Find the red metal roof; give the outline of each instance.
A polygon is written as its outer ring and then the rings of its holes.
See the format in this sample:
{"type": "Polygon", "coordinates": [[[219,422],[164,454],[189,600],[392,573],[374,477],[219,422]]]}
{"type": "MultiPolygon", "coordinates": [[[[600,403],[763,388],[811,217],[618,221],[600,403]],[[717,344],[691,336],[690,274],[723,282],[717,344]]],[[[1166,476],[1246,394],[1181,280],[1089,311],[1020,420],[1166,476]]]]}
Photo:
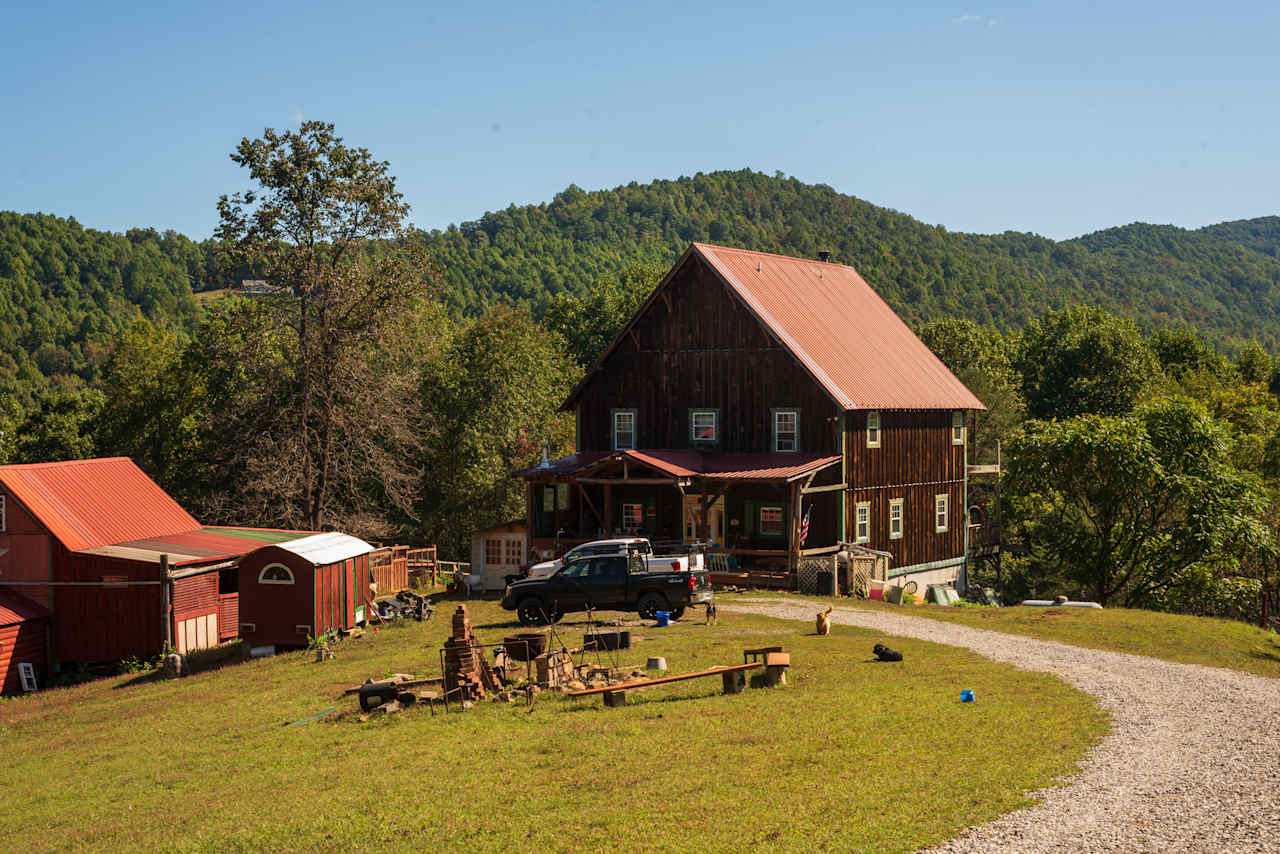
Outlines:
{"type": "Polygon", "coordinates": [[[725,282],[845,409],[985,409],[984,405],[943,364],[851,266],[697,243],[690,248],[707,261],[725,282]]]}
{"type": "MultiPolygon", "coordinates": [[[[244,536],[230,536],[202,529],[155,537],[126,541],[80,550],[80,553],[93,554],[159,564],[162,555],[167,555],[171,566],[201,564],[217,560],[240,557],[265,545],[281,542],[278,538],[265,537],[261,539],[255,539],[244,536]]],[[[301,539],[310,535],[306,533],[299,533],[291,539],[301,539]]]]}
{"type": "Polygon", "coordinates": [[[49,611],[41,605],[6,588],[0,587],[0,627],[6,626],[49,616],[49,611]]]}
{"type": "Polygon", "coordinates": [[[193,531],[201,525],[128,458],[118,457],[37,464],[0,466],[0,481],[68,550],[77,551],[117,543],[193,531]]]}
{"type": "Polygon", "coordinates": [[[840,456],[793,453],[749,453],[719,454],[686,449],[645,449],[574,455],[554,461],[547,467],[536,467],[516,473],[526,477],[550,473],[563,475],[577,472],[609,459],[617,460],[628,459],[664,472],[674,478],[703,477],[718,480],[786,480],[798,477],[839,462],[840,456]]]}

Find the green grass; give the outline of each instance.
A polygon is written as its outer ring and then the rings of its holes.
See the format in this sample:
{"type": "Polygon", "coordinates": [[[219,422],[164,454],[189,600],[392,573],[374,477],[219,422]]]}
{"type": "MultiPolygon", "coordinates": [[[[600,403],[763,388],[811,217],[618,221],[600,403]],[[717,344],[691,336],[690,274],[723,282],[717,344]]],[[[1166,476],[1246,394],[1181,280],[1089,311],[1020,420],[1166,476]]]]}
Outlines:
{"type": "MultiPolygon", "coordinates": [[[[738,662],[745,647],[780,644],[793,655],[789,686],[724,697],[715,676],[631,693],[626,708],[604,709],[599,698],[570,699],[546,694],[533,706],[482,703],[466,713],[433,716],[421,708],[358,723],[355,699],[338,697],[344,687],[397,670],[434,675],[452,604],[443,602],[434,621],[392,628],[338,645],[336,659],[319,665],[305,652],[238,664],[173,682],[120,677],[0,704],[0,789],[6,793],[0,835],[23,839],[24,851],[87,850],[311,851],[405,849],[586,851],[607,848],[634,850],[907,851],[949,838],[964,828],[1027,804],[1027,794],[1069,772],[1106,728],[1106,717],[1087,696],[1046,675],[1022,672],[955,648],[911,640],[894,641],[907,657],[901,665],[875,664],[869,652],[878,635],[842,626],[823,639],[802,624],[722,612],[718,627],[685,620],[668,629],[635,628],[636,644],[621,660],[629,666],[663,654],[673,673],[738,662]],[[284,727],[331,705],[347,713],[339,720],[284,727]],[[978,703],[959,703],[964,688],[975,690],[978,703]]],[[[513,627],[492,601],[469,604],[480,640],[496,642],[513,627]]],[[[582,625],[561,627],[569,643],[580,643],[582,625]]]]}
{"type": "MultiPolygon", "coordinates": [[[[866,600],[840,600],[838,604],[869,610],[883,610],[1091,648],[1143,655],[1171,661],[1226,668],[1280,679],[1280,637],[1272,632],[1236,621],[1121,608],[1104,609],[1025,607],[988,608],[984,607],[902,606],[866,600]]],[[[804,597],[815,603],[829,604],[834,600],[804,597]]],[[[779,594],[748,594],[752,596],[775,596],[779,594]]]]}

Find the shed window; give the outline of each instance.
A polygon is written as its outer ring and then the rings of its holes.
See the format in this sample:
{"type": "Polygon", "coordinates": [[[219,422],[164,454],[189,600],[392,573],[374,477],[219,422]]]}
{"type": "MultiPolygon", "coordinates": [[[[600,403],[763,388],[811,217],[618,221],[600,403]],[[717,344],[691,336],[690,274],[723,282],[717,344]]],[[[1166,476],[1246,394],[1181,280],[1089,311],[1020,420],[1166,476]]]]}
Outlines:
{"type": "Polygon", "coordinates": [[[22,690],[25,692],[33,692],[38,690],[38,682],[33,664],[28,662],[20,662],[18,665],[22,690]]]}
{"type": "Polygon", "coordinates": [[[798,442],[798,410],[792,409],[774,410],[774,452],[793,452],[797,450],[798,442]]]}
{"type": "Polygon", "coordinates": [[[263,584],[294,584],[294,578],[290,569],[283,565],[278,563],[273,563],[263,568],[260,573],[258,581],[263,584]]]}
{"type": "Polygon", "coordinates": [[[936,532],[941,533],[948,531],[949,501],[949,496],[946,494],[939,494],[935,496],[935,518],[936,532]]]}
{"type": "Polygon", "coordinates": [[[762,536],[783,536],[783,510],[781,506],[762,506],[759,511],[759,531],[762,536]]]}
{"type": "Polygon", "coordinates": [[[505,563],[514,566],[520,566],[523,562],[523,546],[521,540],[513,538],[505,539],[505,563]]]}
{"type": "Polygon", "coordinates": [[[864,543],[870,541],[870,506],[869,502],[861,502],[856,505],[855,512],[855,538],[857,543],[864,543]]]}
{"type": "Polygon", "coordinates": [[[624,529],[628,531],[634,531],[643,527],[644,521],[644,508],[642,503],[622,503],[621,508],[622,524],[624,529]]]}
{"type": "Polygon", "coordinates": [[[965,445],[965,419],[963,411],[954,411],[952,417],[952,441],[953,445],[965,445]]]}
{"type": "Polygon", "coordinates": [[[503,547],[503,543],[501,539],[497,538],[486,538],[484,542],[484,560],[486,565],[497,565],[502,563],[503,547]]]}
{"type": "Polygon", "coordinates": [[[718,426],[717,412],[713,410],[692,410],[690,416],[691,434],[690,438],[694,442],[718,442],[718,426]]]}
{"type": "Polygon", "coordinates": [[[891,499],[889,503],[889,539],[901,539],[903,535],[903,517],[904,503],[903,499],[891,499]]]}
{"type": "Polygon", "coordinates": [[[881,417],[879,412],[870,412],[867,414],[866,429],[866,444],[868,448],[876,448],[880,447],[881,441],[881,417]]]}
{"type": "Polygon", "coordinates": [[[635,449],[636,445],[635,429],[636,425],[636,411],[631,409],[613,411],[613,447],[617,450],[635,449]]]}

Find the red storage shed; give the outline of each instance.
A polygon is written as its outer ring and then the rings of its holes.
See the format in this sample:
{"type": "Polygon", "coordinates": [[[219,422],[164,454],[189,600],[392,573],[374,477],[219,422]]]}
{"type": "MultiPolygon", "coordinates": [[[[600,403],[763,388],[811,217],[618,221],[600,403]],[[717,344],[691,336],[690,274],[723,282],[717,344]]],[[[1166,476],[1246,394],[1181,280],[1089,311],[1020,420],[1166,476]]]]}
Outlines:
{"type": "Polygon", "coordinates": [[[25,597],[0,587],[0,696],[15,695],[35,690],[45,685],[49,675],[48,656],[48,639],[49,613],[47,609],[25,597]]]}
{"type": "Polygon", "coordinates": [[[245,556],[240,563],[239,593],[240,636],[252,646],[298,647],[307,645],[308,637],[353,628],[371,600],[369,560],[372,545],[348,535],[334,532],[314,535],[262,547],[245,556]]]}

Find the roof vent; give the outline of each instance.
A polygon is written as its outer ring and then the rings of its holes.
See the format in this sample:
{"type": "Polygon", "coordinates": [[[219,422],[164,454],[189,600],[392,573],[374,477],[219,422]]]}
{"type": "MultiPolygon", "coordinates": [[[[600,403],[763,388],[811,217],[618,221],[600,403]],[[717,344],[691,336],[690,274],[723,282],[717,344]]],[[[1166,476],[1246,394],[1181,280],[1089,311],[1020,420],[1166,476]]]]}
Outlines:
{"type": "Polygon", "coordinates": [[[831,252],[828,250],[822,250],[818,252],[818,260],[822,262],[830,262],[831,252]]]}

